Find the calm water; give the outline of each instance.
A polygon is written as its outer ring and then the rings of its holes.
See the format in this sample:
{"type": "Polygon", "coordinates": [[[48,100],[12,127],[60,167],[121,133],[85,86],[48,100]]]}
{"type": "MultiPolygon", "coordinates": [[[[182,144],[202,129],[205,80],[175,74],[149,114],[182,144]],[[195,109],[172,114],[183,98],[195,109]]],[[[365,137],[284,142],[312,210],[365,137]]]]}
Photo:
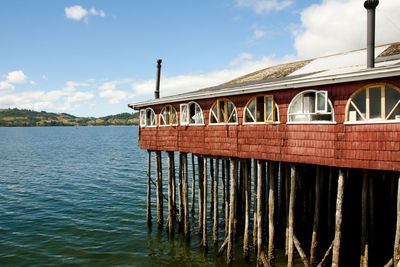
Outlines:
{"type": "MultiPolygon", "coordinates": [[[[86,265],[107,266],[113,265],[136,266],[183,265],[196,266],[213,265],[217,266],[225,264],[225,255],[219,258],[215,258],[215,249],[210,242],[208,253],[198,247],[200,240],[197,233],[197,227],[192,228],[192,238],[187,244],[179,233],[173,238],[169,238],[165,231],[158,231],[155,224],[151,230],[146,227],[146,186],[147,152],[138,148],[137,127],[53,127],[49,128],[0,128],[0,266],[86,265]]],[[[236,246],[235,265],[255,265],[254,259],[247,264],[241,256],[240,242],[236,246]]],[[[166,187],[166,170],[164,170],[164,186],[166,187]]],[[[164,167],[166,167],[166,156],[163,155],[164,167]]],[[[153,191],[153,203],[155,203],[155,191],[153,191]]],[[[153,215],[156,210],[153,204],[153,215]]]]}

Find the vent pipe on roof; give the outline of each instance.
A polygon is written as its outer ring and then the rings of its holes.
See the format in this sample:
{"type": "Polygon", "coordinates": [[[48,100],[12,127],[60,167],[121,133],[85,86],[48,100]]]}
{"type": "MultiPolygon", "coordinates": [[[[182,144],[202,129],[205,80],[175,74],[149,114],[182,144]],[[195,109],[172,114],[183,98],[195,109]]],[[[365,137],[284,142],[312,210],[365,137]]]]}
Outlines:
{"type": "Polygon", "coordinates": [[[375,57],[374,53],[375,45],[375,10],[379,3],[379,0],[367,0],[364,2],[364,6],[367,10],[367,67],[370,68],[374,68],[374,63],[375,57]]]}
{"type": "Polygon", "coordinates": [[[160,82],[161,66],[162,61],[163,60],[159,59],[157,61],[157,71],[156,82],[156,86],[154,94],[155,99],[159,99],[160,98],[160,94],[159,90],[160,86],[160,82]]]}

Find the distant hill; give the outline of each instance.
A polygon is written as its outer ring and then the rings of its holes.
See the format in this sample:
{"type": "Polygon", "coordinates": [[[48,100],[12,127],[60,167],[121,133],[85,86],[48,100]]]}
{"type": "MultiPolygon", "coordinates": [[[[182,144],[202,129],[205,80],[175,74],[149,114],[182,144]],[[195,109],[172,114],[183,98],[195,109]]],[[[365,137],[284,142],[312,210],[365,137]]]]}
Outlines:
{"type": "Polygon", "coordinates": [[[97,118],[91,117],[78,117],[65,113],[51,113],[43,111],[39,112],[30,110],[20,109],[0,109],[0,127],[9,127],[52,126],[97,126],[130,125],[138,125],[139,119],[139,113],[124,113],[97,118]]]}

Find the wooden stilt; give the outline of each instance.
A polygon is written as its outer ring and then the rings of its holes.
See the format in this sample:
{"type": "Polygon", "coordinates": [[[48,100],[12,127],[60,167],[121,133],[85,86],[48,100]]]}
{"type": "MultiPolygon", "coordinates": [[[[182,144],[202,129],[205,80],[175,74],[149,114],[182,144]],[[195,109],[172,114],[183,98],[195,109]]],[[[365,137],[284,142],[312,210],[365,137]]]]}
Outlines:
{"type": "Polygon", "coordinates": [[[282,231],[285,223],[285,213],[284,202],[285,192],[284,173],[284,166],[283,162],[279,162],[279,170],[278,197],[278,201],[277,214],[279,229],[276,231],[278,232],[282,231]]]}
{"type": "Polygon", "coordinates": [[[294,253],[293,245],[294,225],[294,211],[295,191],[295,186],[296,180],[295,182],[296,172],[296,168],[294,164],[290,164],[290,170],[291,168],[290,177],[290,187],[289,208],[289,217],[288,238],[288,267],[292,267],[293,265],[293,251],[294,253]]]}
{"type": "Polygon", "coordinates": [[[219,202],[218,199],[219,191],[218,193],[219,167],[219,159],[216,159],[215,162],[215,166],[214,185],[215,187],[213,193],[214,193],[213,200],[214,200],[213,203],[214,207],[213,208],[213,239],[214,245],[217,245],[218,241],[218,206],[219,202]]]}
{"type": "Polygon", "coordinates": [[[195,206],[195,173],[195,165],[194,154],[191,154],[192,170],[192,180],[191,201],[191,212],[192,216],[194,216],[195,206]]]}
{"type": "Polygon", "coordinates": [[[291,173],[290,171],[290,167],[289,163],[285,163],[285,212],[286,210],[285,219],[285,255],[288,256],[289,233],[289,208],[290,190],[290,177],[291,173]]]}
{"type": "Polygon", "coordinates": [[[304,267],[309,267],[310,265],[310,263],[309,263],[306,255],[304,251],[301,247],[301,243],[299,241],[296,237],[297,236],[293,235],[293,241],[296,248],[299,254],[301,259],[302,259],[303,263],[306,266],[304,267]]]}
{"type": "Polygon", "coordinates": [[[163,204],[162,183],[162,177],[161,156],[161,151],[157,151],[155,152],[156,170],[156,184],[157,192],[156,190],[157,204],[157,221],[158,227],[160,230],[163,226],[163,204]]]}
{"type": "Polygon", "coordinates": [[[327,209],[328,213],[327,218],[328,239],[331,239],[332,237],[332,211],[331,207],[332,199],[333,181],[333,167],[329,167],[328,193],[327,209]]]}
{"type": "Polygon", "coordinates": [[[399,173],[398,184],[397,204],[397,213],[396,226],[396,230],[394,246],[394,257],[393,255],[394,266],[398,266],[398,265],[400,261],[400,175],[399,173]]]}
{"type": "Polygon", "coordinates": [[[369,206],[369,229],[368,238],[369,246],[369,250],[372,250],[371,246],[375,243],[374,231],[375,219],[374,213],[375,215],[374,208],[374,187],[375,189],[374,182],[374,177],[372,172],[370,172],[368,176],[369,176],[369,206]]]}
{"type": "Polygon", "coordinates": [[[253,159],[253,180],[254,178],[253,187],[254,194],[253,207],[253,245],[255,249],[256,255],[257,255],[257,230],[257,224],[258,226],[257,219],[257,210],[258,212],[257,203],[258,197],[257,193],[258,191],[257,187],[258,177],[257,170],[258,168],[256,159],[253,159]]]}
{"type": "Polygon", "coordinates": [[[199,172],[198,179],[198,186],[199,190],[198,197],[198,221],[199,231],[199,235],[202,235],[203,225],[203,206],[204,202],[203,199],[204,191],[203,187],[204,185],[203,181],[204,179],[203,160],[204,160],[202,156],[198,156],[198,168],[199,172]]]}
{"type": "Polygon", "coordinates": [[[148,165],[147,172],[147,225],[150,226],[151,226],[152,222],[151,209],[151,152],[152,151],[148,150],[148,158],[147,167],[148,165]]]}
{"type": "Polygon", "coordinates": [[[179,226],[179,231],[183,230],[182,229],[183,221],[183,212],[184,214],[183,207],[183,186],[182,182],[183,170],[183,157],[181,152],[179,155],[179,163],[178,182],[178,194],[179,208],[178,210],[179,214],[178,218],[179,226]]]}
{"type": "Polygon", "coordinates": [[[190,234],[189,215],[189,211],[188,192],[188,164],[187,153],[182,153],[183,167],[183,200],[184,220],[184,234],[187,240],[189,238],[190,234]]]}
{"type": "Polygon", "coordinates": [[[269,210],[268,215],[269,213],[268,227],[269,231],[268,246],[268,261],[270,266],[274,266],[275,264],[275,222],[274,218],[275,214],[275,197],[276,183],[275,170],[276,164],[270,160],[269,165],[270,174],[269,177],[269,191],[268,198],[269,210]]]}
{"type": "MultiPolygon", "coordinates": [[[[172,218],[173,220],[171,221],[175,222],[176,220],[177,213],[176,194],[176,186],[175,167],[175,159],[174,154],[172,151],[171,164],[171,168],[172,186],[172,218]]],[[[181,164],[179,161],[179,165],[178,168],[181,168],[181,164]]]]}
{"type": "Polygon", "coordinates": [[[321,167],[317,164],[316,171],[315,192],[314,213],[313,231],[312,236],[310,255],[310,264],[313,266],[316,261],[317,248],[318,244],[318,237],[317,239],[318,231],[320,214],[321,186],[322,180],[321,171],[322,173],[321,167]]]}
{"type": "Polygon", "coordinates": [[[271,172],[270,174],[271,167],[270,169],[271,162],[267,161],[264,166],[263,176],[265,177],[263,197],[263,213],[264,217],[263,219],[265,229],[264,227],[264,237],[265,235],[268,240],[269,230],[268,226],[269,218],[269,187],[271,172]]]}
{"type": "Polygon", "coordinates": [[[173,169],[172,164],[172,160],[174,157],[174,152],[169,151],[168,153],[167,151],[168,159],[168,221],[167,219],[168,231],[171,235],[172,234],[174,233],[174,229],[173,214],[174,210],[172,196],[173,196],[172,187],[172,171],[173,169]]]}
{"type": "Polygon", "coordinates": [[[210,159],[210,193],[209,200],[210,204],[209,208],[210,212],[210,217],[214,216],[213,215],[214,203],[213,197],[214,199],[214,161],[211,157],[210,159]]]}
{"type": "Polygon", "coordinates": [[[368,205],[367,201],[368,191],[368,175],[367,170],[364,169],[363,172],[362,188],[361,201],[361,251],[360,262],[360,266],[368,266],[368,258],[366,257],[368,254],[367,232],[367,209],[368,205]]]}
{"type": "Polygon", "coordinates": [[[225,160],[226,179],[226,183],[225,187],[226,191],[225,208],[225,233],[227,236],[229,225],[230,207],[230,175],[229,160],[225,160]]]}
{"type": "Polygon", "coordinates": [[[230,199],[229,220],[228,238],[227,257],[227,264],[231,264],[233,257],[233,244],[234,232],[233,234],[235,210],[234,205],[237,193],[237,160],[235,159],[231,159],[231,169],[230,167],[231,175],[230,174],[231,182],[230,199]]]}
{"type": "Polygon", "coordinates": [[[262,223],[263,221],[262,217],[263,196],[262,191],[263,193],[263,184],[262,180],[263,174],[263,167],[264,163],[260,160],[257,160],[257,262],[259,262],[261,256],[262,248],[262,239],[263,241],[262,232],[262,223]]]}
{"type": "MultiPolygon", "coordinates": [[[[226,191],[225,187],[226,181],[225,169],[225,165],[224,160],[221,160],[222,174],[221,180],[222,182],[221,192],[222,198],[222,205],[223,215],[223,219],[225,219],[227,214],[226,205],[226,197],[227,197],[225,193],[226,191]]],[[[224,226],[228,225],[227,224],[227,221],[225,221],[224,226]]],[[[226,232],[225,233],[226,235],[226,232]]]]}
{"type": "Polygon", "coordinates": [[[243,172],[244,176],[244,190],[245,212],[244,229],[244,233],[243,250],[244,258],[247,259],[249,258],[249,232],[250,216],[251,194],[251,170],[250,172],[251,160],[249,163],[249,160],[245,160],[244,163],[244,168],[243,172]]]}
{"type": "Polygon", "coordinates": [[[202,242],[202,247],[206,249],[208,248],[207,239],[207,190],[208,175],[207,168],[207,158],[205,157],[203,161],[204,166],[203,169],[204,174],[203,181],[204,185],[203,186],[204,193],[203,198],[203,224],[202,237],[203,235],[202,242]]]}
{"type": "Polygon", "coordinates": [[[339,266],[339,262],[341,239],[341,231],[342,217],[344,186],[344,173],[342,169],[339,169],[338,187],[337,194],[336,208],[335,221],[335,236],[333,250],[332,262],[332,266],[335,267],[339,266]]]}

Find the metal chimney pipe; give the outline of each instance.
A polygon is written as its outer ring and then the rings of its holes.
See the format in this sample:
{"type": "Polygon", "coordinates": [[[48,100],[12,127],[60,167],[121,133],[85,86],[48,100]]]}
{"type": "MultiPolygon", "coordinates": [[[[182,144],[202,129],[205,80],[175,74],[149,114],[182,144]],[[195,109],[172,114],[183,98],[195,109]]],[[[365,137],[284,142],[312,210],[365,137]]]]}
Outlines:
{"type": "Polygon", "coordinates": [[[364,2],[364,6],[367,10],[367,68],[374,68],[374,64],[375,56],[374,52],[375,46],[375,10],[379,3],[379,0],[367,0],[364,2]]]}
{"type": "Polygon", "coordinates": [[[154,94],[155,99],[159,99],[160,98],[160,94],[159,90],[160,86],[160,82],[161,66],[162,61],[163,60],[159,59],[157,61],[157,71],[156,82],[156,86],[154,94]]]}

